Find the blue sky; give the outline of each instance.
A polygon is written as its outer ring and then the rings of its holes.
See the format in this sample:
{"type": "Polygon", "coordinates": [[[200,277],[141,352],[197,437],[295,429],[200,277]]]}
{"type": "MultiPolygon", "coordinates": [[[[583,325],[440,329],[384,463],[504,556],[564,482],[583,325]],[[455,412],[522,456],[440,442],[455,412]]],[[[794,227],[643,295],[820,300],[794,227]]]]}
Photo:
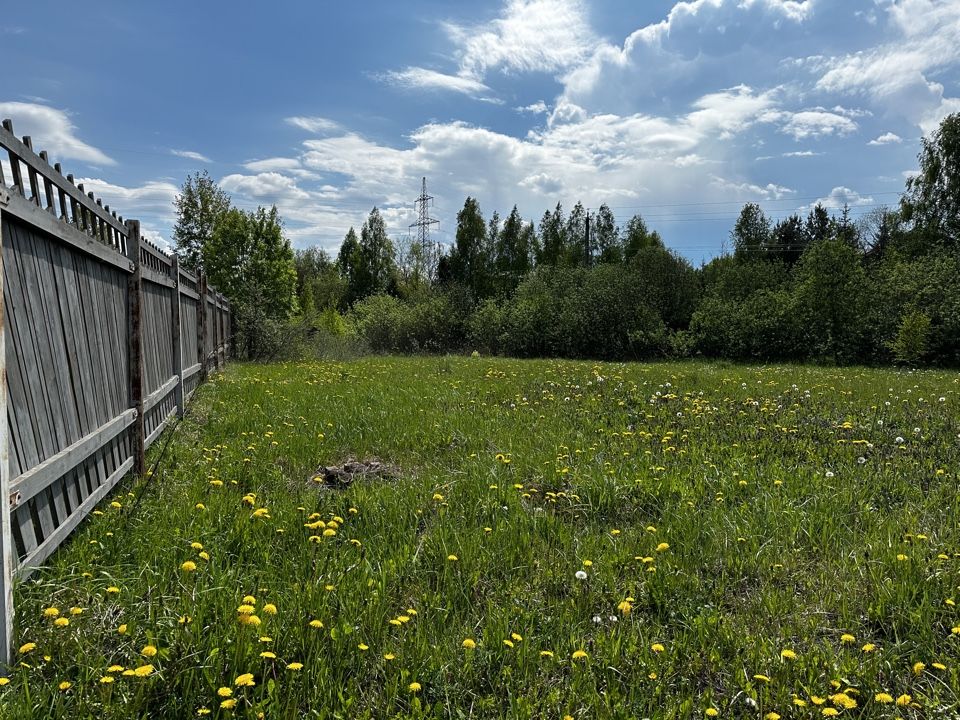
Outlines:
{"type": "Polygon", "coordinates": [[[547,0],[296,3],[279,0],[251,11],[236,3],[196,2],[66,4],[35,0],[12,20],[0,20],[0,43],[6,63],[0,94],[0,113],[124,215],[140,218],[148,234],[161,241],[170,237],[173,198],[187,173],[206,167],[242,208],[277,203],[296,247],[319,245],[334,253],[349,226],[359,225],[373,204],[382,208],[393,236],[406,234],[422,175],[427,177],[442,242],[452,241],[456,214],[467,194],[477,197],[485,214],[508,212],[514,203],[532,220],[557,203],[610,204],[621,223],[639,211],[673,248],[697,262],[720,253],[741,204],[759,201],[774,218],[805,210],[818,199],[836,207],[848,202],[856,216],[897,200],[906,176],[915,169],[920,139],[947,113],[960,111],[960,2],[956,0],[693,0],[689,2],[547,0]]]}

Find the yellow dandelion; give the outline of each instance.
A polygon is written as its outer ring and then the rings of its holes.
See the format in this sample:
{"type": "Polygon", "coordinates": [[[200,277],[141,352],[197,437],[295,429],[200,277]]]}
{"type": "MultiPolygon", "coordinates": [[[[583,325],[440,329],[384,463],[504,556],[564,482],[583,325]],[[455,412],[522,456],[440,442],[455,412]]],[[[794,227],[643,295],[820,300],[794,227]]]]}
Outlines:
{"type": "Polygon", "coordinates": [[[842,644],[851,644],[855,642],[855,637],[849,633],[845,633],[841,635],[840,640],[842,644]]]}
{"type": "Polygon", "coordinates": [[[265,614],[272,615],[277,615],[277,608],[273,603],[268,603],[263,606],[262,612],[265,614]]]}
{"type": "Polygon", "coordinates": [[[286,669],[293,671],[298,671],[303,668],[303,664],[298,662],[292,662],[287,664],[286,669]]]}
{"type": "Polygon", "coordinates": [[[894,698],[889,694],[885,692],[881,692],[875,694],[874,698],[875,702],[882,704],[889,704],[894,702],[894,698]]]}
{"type": "Polygon", "coordinates": [[[101,677],[99,681],[102,684],[110,684],[114,682],[115,678],[111,675],[106,675],[102,677],[101,677]]]}
{"type": "Polygon", "coordinates": [[[194,572],[197,568],[196,563],[188,560],[182,563],[180,567],[182,571],[186,573],[190,573],[194,572]]]}
{"type": "Polygon", "coordinates": [[[141,654],[146,657],[152,657],[156,656],[157,652],[157,648],[153,645],[148,644],[141,649],[141,654]]]}
{"type": "Polygon", "coordinates": [[[572,660],[587,659],[589,655],[583,650],[582,649],[575,651],[572,655],[572,660]]]}
{"type": "Polygon", "coordinates": [[[137,677],[146,677],[154,672],[154,666],[151,664],[147,664],[138,667],[133,670],[133,674],[137,677]]]}
{"type": "Polygon", "coordinates": [[[235,687],[251,687],[255,686],[254,677],[252,673],[245,673],[236,677],[234,683],[235,687]]]}
{"type": "Polygon", "coordinates": [[[796,652],[791,649],[783,649],[780,653],[781,658],[788,660],[796,660],[797,656],[796,652]]]}
{"type": "Polygon", "coordinates": [[[229,710],[232,709],[236,706],[237,701],[233,698],[223,700],[220,704],[220,708],[229,710]]]}
{"type": "Polygon", "coordinates": [[[422,688],[421,684],[415,681],[408,684],[408,688],[411,693],[415,693],[419,692],[422,688]]]}
{"type": "Polygon", "coordinates": [[[70,624],[70,620],[64,617],[60,617],[54,621],[54,625],[58,627],[65,627],[70,624]]]}
{"type": "Polygon", "coordinates": [[[57,618],[60,614],[60,610],[55,607],[50,607],[43,610],[43,616],[47,618],[57,618]]]}
{"type": "Polygon", "coordinates": [[[36,648],[36,644],[32,642],[28,642],[20,646],[19,650],[18,650],[20,654],[24,654],[28,653],[32,651],[36,648]]]}
{"type": "Polygon", "coordinates": [[[895,701],[896,705],[901,707],[905,707],[910,705],[913,699],[911,695],[907,694],[902,694],[895,701]]]}
{"type": "Polygon", "coordinates": [[[68,690],[72,687],[72,683],[68,681],[63,681],[59,683],[58,688],[59,690],[64,692],[68,690]]]}
{"type": "Polygon", "coordinates": [[[462,641],[462,648],[470,650],[475,649],[477,645],[475,641],[471,638],[467,638],[462,641]]]}
{"type": "Polygon", "coordinates": [[[663,552],[669,549],[670,548],[669,544],[665,542],[660,542],[655,549],[656,552],[663,552]]]}
{"type": "Polygon", "coordinates": [[[650,648],[652,652],[659,654],[665,651],[665,646],[660,643],[654,643],[650,648]]]}
{"type": "Polygon", "coordinates": [[[225,686],[218,688],[217,694],[221,697],[228,697],[232,696],[233,692],[232,688],[225,686]]]}

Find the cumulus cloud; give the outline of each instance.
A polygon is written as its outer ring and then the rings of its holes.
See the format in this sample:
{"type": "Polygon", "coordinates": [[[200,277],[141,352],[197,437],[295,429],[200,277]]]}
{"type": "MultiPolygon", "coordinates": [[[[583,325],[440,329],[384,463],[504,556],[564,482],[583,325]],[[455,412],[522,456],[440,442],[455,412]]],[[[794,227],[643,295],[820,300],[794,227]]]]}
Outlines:
{"type": "Polygon", "coordinates": [[[14,128],[18,135],[30,135],[36,139],[36,150],[45,149],[50,153],[51,159],[56,161],[69,159],[78,160],[97,166],[108,166],[115,165],[115,161],[99,149],[79,139],[75,128],[67,111],[36,103],[12,102],[0,102],[0,117],[13,119],[14,128]]]}
{"type": "Polygon", "coordinates": [[[851,208],[861,206],[870,205],[874,203],[874,198],[862,195],[858,192],[849,188],[842,186],[838,186],[833,188],[828,195],[819,199],[804,209],[820,204],[829,209],[842,209],[845,205],[851,208]]]}
{"type": "Polygon", "coordinates": [[[553,72],[563,71],[581,61],[589,54],[595,42],[587,20],[585,7],[581,0],[508,0],[497,17],[487,22],[468,26],[449,21],[442,25],[453,46],[457,68],[455,72],[446,72],[415,66],[380,73],[377,77],[390,84],[404,88],[451,91],[490,101],[494,98],[484,80],[491,71],[498,70],[506,73],[553,72]]]}
{"type": "Polygon", "coordinates": [[[902,138],[896,134],[891,132],[887,132],[868,142],[869,145],[884,145],[894,143],[898,144],[902,142],[902,138]]]}
{"type": "Polygon", "coordinates": [[[171,154],[175,156],[199,162],[209,163],[213,161],[206,156],[196,151],[182,150],[171,149],[171,154]]]}

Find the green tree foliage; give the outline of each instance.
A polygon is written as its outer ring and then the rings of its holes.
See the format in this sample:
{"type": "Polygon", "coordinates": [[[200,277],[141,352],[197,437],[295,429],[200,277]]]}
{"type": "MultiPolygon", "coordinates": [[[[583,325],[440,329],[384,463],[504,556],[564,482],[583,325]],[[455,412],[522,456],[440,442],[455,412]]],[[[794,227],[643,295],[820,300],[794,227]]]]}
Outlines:
{"type": "Polygon", "coordinates": [[[496,290],[500,295],[512,292],[522,279],[530,272],[532,249],[532,225],[525,225],[515,204],[497,236],[494,248],[493,266],[496,290]]]}
{"type": "Polygon", "coordinates": [[[758,204],[754,203],[748,203],[743,208],[730,234],[735,254],[739,257],[756,256],[770,244],[771,230],[770,222],[758,204]]]}
{"type": "Polygon", "coordinates": [[[593,218],[590,241],[592,245],[591,253],[597,262],[616,264],[623,261],[623,249],[620,243],[620,232],[611,209],[606,204],[602,204],[593,218]]]}
{"type": "Polygon", "coordinates": [[[946,117],[935,132],[928,138],[924,138],[919,156],[919,174],[907,180],[907,190],[901,201],[901,209],[904,219],[926,240],[944,245],[953,249],[960,249],[960,112],[946,117]]]}
{"type": "Polygon", "coordinates": [[[663,247],[663,242],[659,234],[655,231],[649,231],[647,226],[641,215],[636,214],[628,221],[624,231],[623,246],[624,260],[629,262],[641,249],[651,247],[663,247]]]}
{"type": "Polygon", "coordinates": [[[565,234],[567,244],[564,253],[564,264],[570,267],[580,267],[589,266],[591,259],[586,234],[587,213],[582,203],[578,201],[574,206],[567,218],[565,234]]]}
{"type": "Polygon", "coordinates": [[[455,244],[449,255],[448,262],[449,277],[453,282],[458,283],[469,289],[474,298],[484,298],[490,293],[490,269],[491,260],[487,238],[487,228],[478,203],[473,197],[467,197],[463,209],[457,214],[457,226],[455,244]]]}
{"type": "Polygon", "coordinates": [[[245,350],[248,357],[260,357],[267,352],[278,329],[297,309],[297,275],[293,251],[289,242],[283,235],[282,222],[275,206],[268,210],[261,208],[253,213],[234,208],[227,210],[214,226],[212,236],[204,248],[204,266],[209,282],[230,298],[235,326],[236,346],[245,350]]]}
{"type": "Polygon", "coordinates": [[[840,238],[815,242],[798,264],[795,297],[795,308],[804,329],[804,342],[813,349],[814,356],[845,363],[859,356],[862,350],[859,341],[862,335],[861,318],[866,308],[866,275],[857,252],[840,238]]]}
{"type": "Polygon", "coordinates": [[[323,250],[316,246],[302,250],[295,250],[294,263],[297,275],[297,297],[301,312],[306,316],[316,312],[322,312],[330,308],[337,308],[342,304],[346,291],[346,283],[340,275],[336,265],[323,250]]]}
{"type": "Polygon", "coordinates": [[[888,344],[896,362],[907,365],[919,363],[928,352],[931,326],[931,320],[929,316],[918,310],[912,310],[903,315],[898,326],[896,335],[888,344]]]}
{"type": "Polygon", "coordinates": [[[567,255],[568,240],[566,231],[567,227],[561,203],[558,202],[554,210],[545,212],[541,220],[539,230],[539,246],[536,261],[537,265],[549,265],[556,266],[562,264],[567,255]]]}
{"type": "Polygon", "coordinates": [[[206,249],[213,235],[214,228],[231,206],[230,196],[204,171],[187,177],[174,201],[177,217],[172,236],[182,266],[189,270],[198,270],[210,258],[206,249]]]}

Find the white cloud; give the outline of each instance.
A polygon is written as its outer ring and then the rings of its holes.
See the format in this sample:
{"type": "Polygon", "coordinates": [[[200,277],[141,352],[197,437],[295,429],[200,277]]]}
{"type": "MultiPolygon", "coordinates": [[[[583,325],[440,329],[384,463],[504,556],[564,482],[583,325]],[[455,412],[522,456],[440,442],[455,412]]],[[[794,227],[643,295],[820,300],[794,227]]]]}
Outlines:
{"type": "Polygon", "coordinates": [[[940,118],[960,103],[958,99],[944,97],[945,87],[933,78],[960,66],[960,4],[954,0],[891,0],[885,4],[890,30],[898,36],[892,41],[866,50],[830,58],[810,58],[811,66],[820,73],[816,88],[829,92],[862,94],[907,118],[929,133],[940,118]]]}
{"type": "Polygon", "coordinates": [[[29,135],[33,137],[35,150],[47,149],[52,162],[69,159],[80,160],[92,165],[108,166],[116,162],[99,149],[80,140],[76,135],[76,129],[66,111],[40,104],[17,102],[0,102],[0,117],[13,119],[15,133],[19,135],[29,135]]]}
{"type": "Polygon", "coordinates": [[[459,75],[451,75],[420,67],[409,67],[401,71],[391,71],[383,73],[380,77],[389,84],[404,88],[413,88],[429,90],[443,90],[457,92],[469,95],[483,95],[490,92],[490,88],[481,82],[473,78],[459,75]]]}
{"type": "Polygon", "coordinates": [[[732,181],[716,176],[711,176],[711,184],[729,193],[732,192],[738,199],[769,200],[780,200],[797,192],[790,188],[773,183],[762,186],[753,183],[732,181]]]}
{"type": "Polygon", "coordinates": [[[458,53],[460,74],[477,79],[484,77],[489,70],[497,68],[519,72],[553,72],[573,66],[587,56],[594,42],[583,3],[579,0],[508,0],[502,14],[491,22],[480,26],[468,27],[450,23],[445,24],[447,32],[459,47],[458,53]]]}
{"type": "Polygon", "coordinates": [[[846,187],[839,186],[833,188],[827,196],[821,198],[804,209],[820,204],[829,209],[841,209],[846,205],[852,208],[855,207],[869,205],[874,203],[874,198],[862,195],[856,191],[846,187]]]}
{"type": "Polygon", "coordinates": [[[294,116],[284,119],[287,123],[312,133],[318,134],[332,132],[336,131],[340,129],[340,125],[332,120],[326,118],[314,116],[294,116]]]}
{"type": "Polygon", "coordinates": [[[140,186],[128,187],[114,184],[99,178],[86,177],[76,179],[77,184],[84,184],[86,192],[93,191],[96,196],[118,213],[130,218],[136,218],[139,212],[161,212],[171,216],[173,212],[173,202],[179,191],[178,186],[166,181],[150,181],[140,186]]]}
{"type": "Polygon", "coordinates": [[[183,158],[199,162],[209,163],[213,160],[198,152],[194,151],[170,149],[172,155],[183,158]]]}
{"type": "Polygon", "coordinates": [[[267,173],[272,172],[290,175],[297,178],[305,180],[317,180],[321,177],[313,172],[303,168],[298,158],[292,158],[277,157],[250,161],[243,164],[244,168],[255,173],[267,173]]]}
{"type": "Polygon", "coordinates": [[[549,114],[549,108],[545,102],[541,100],[529,105],[517,107],[516,110],[521,113],[527,113],[535,115],[544,114],[549,114]]]}
{"type": "Polygon", "coordinates": [[[458,92],[482,100],[493,101],[492,92],[484,80],[489,72],[498,69],[506,73],[556,72],[565,70],[582,61],[594,47],[595,40],[587,19],[584,3],[580,0],[508,0],[499,16],[485,23],[468,26],[449,21],[442,24],[455,47],[454,54],[458,71],[450,73],[414,66],[378,74],[379,79],[401,88],[458,92]]]}
{"type": "Polygon", "coordinates": [[[869,145],[882,145],[894,143],[898,144],[902,142],[902,138],[896,134],[891,132],[887,132],[868,142],[869,145]]]}
{"type": "Polygon", "coordinates": [[[796,140],[834,135],[847,135],[859,129],[857,123],[845,116],[820,108],[815,109],[781,114],[785,122],[781,129],[785,133],[790,135],[796,140]]]}
{"type": "Polygon", "coordinates": [[[278,204],[282,201],[290,202],[309,199],[310,194],[298,187],[293,179],[275,172],[263,172],[252,176],[233,174],[225,176],[220,182],[221,187],[231,193],[235,192],[268,204],[278,204]]]}

